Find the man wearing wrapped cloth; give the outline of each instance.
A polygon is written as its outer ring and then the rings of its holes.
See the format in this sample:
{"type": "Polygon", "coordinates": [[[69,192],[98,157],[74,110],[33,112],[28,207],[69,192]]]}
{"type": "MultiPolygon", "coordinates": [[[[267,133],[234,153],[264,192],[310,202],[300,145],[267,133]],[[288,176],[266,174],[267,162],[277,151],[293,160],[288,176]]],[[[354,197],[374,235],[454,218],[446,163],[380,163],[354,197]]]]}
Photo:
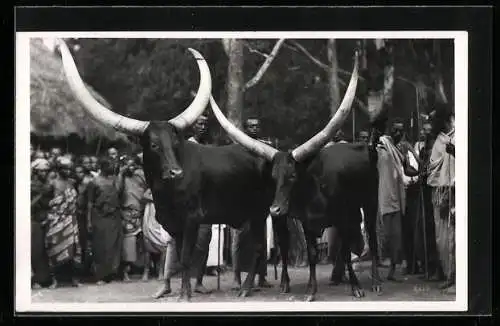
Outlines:
{"type": "MultiPolygon", "coordinates": [[[[131,266],[140,263],[140,255],[144,250],[141,232],[142,232],[143,203],[142,199],[147,187],[143,170],[139,166],[137,161],[133,159],[126,159],[122,162],[123,166],[120,169],[117,182],[119,186],[119,193],[121,197],[121,209],[123,229],[123,254],[122,258],[123,264],[123,277],[124,281],[129,281],[129,273],[131,266]]],[[[148,279],[144,274],[142,279],[148,279]]]]}
{"type": "Polygon", "coordinates": [[[445,289],[450,292],[454,292],[455,280],[455,160],[454,117],[450,111],[443,111],[434,119],[444,121],[442,128],[435,141],[432,150],[428,170],[428,176],[427,183],[432,189],[432,201],[434,210],[434,214],[436,238],[437,247],[441,263],[446,279],[444,283],[440,285],[440,289],[445,289]]]}
{"type": "MultiPolygon", "coordinates": [[[[49,209],[46,222],[47,232],[45,236],[45,242],[49,259],[49,263],[55,274],[63,274],[57,272],[67,271],[71,277],[72,285],[76,287],[80,286],[78,275],[81,273],[82,254],[79,239],[79,231],[77,217],[77,193],[70,178],[72,163],[67,157],[61,157],[56,164],[57,172],[55,179],[51,180],[49,184],[52,194],[52,198],[49,203],[49,209]]],[[[57,279],[55,276],[51,288],[57,287],[57,279]]]]}
{"type": "MultiPolygon", "coordinates": [[[[231,228],[231,244],[232,260],[234,276],[234,283],[232,287],[233,290],[239,290],[241,286],[241,272],[249,272],[252,267],[251,265],[253,254],[253,237],[251,236],[249,224],[248,222],[240,229],[231,228]]],[[[268,244],[265,238],[270,238],[272,235],[272,227],[267,227],[270,218],[268,216],[268,221],[265,228],[262,231],[261,236],[259,241],[263,244],[261,255],[265,258],[261,260],[261,265],[257,267],[258,280],[257,285],[260,288],[269,288],[273,286],[266,281],[267,269],[267,260],[268,244]]],[[[255,118],[250,118],[245,121],[245,131],[248,135],[265,143],[269,144],[269,142],[260,138],[260,120],[255,118]]]]}
{"type": "Polygon", "coordinates": [[[390,135],[382,135],[379,140],[380,144],[377,147],[378,159],[377,166],[379,173],[379,186],[378,197],[379,207],[377,236],[380,240],[381,248],[382,253],[388,253],[390,260],[390,268],[388,274],[387,279],[391,281],[399,281],[395,276],[396,265],[402,264],[402,219],[405,212],[406,204],[406,187],[410,181],[410,177],[416,176],[418,172],[410,175],[406,168],[405,155],[398,149],[397,145],[402,139],[404,132],[404,126],[401,122],[397,121],[392,124],[390,135]]]}

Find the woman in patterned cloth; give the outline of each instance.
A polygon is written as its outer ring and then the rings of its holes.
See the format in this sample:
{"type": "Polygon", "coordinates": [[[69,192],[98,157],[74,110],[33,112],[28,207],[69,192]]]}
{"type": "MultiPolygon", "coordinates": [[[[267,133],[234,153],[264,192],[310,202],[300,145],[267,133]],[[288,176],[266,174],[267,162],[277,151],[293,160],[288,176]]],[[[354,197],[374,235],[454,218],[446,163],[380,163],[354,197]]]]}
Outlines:
{"type": "MultiPolygon", "coordinates": [[[[71,173],[72,162],[67,157],[61,157],[56,164],[57,172],[55,179],[49,181],[50,190],[53,196],[49,203],[49,209],[46,220],[47,232],[45,236],[45,242],[49,259],[49,263],[54,272],[60,271],[67,266],[72,279],[72,285],[76,287],[80,285],[78,278],[79,271],[81,266],[81,251],[76,213],[77,205],[77,193],[69,177],[71,173]]],[[[57,280],[55,276],[51,288],[57,287],[57,280]]]]}

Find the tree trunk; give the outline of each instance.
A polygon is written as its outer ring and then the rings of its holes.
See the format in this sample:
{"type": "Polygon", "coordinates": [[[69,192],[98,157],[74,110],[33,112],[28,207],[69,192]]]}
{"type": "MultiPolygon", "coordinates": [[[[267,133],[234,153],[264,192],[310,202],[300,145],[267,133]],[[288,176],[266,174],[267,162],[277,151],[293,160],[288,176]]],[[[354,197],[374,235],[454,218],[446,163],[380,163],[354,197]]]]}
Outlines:
{"type": "Polygon", "coordinates": [[[227,46],[229,60],[228,67],[228,77],[226,86],[227,88],[227,116],[229,121],[239,128],[242,126],[242,113],[244,94],[243,63],[243,42],[238,39],[232,39],[225,43],[227,46]]]}
{"type": "Polygon", "coordinates": [[[340,103],[340,95],[338,83],[338,66],[337,57],[336,44],[334,39],[328,39],[327,43],[327,47],[328,63],[330,69],[329,74],[329,95],[330,109],[332,116],[336,113],[340,103]]]}

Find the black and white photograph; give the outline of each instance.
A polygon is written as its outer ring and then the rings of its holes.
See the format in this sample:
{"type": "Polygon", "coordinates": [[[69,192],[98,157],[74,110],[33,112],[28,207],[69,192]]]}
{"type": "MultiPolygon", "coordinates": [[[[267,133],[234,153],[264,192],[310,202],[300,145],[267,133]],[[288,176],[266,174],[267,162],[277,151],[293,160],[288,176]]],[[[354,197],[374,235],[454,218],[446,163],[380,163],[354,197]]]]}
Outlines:
{"type": "Polygon", "coordinates": [[[51,312],[294,311],[466,311],[468,291],[467,175],[468,49],[467,31],[373,32],[60,32],[16,32],[16,114],[15,302],[17,311],[51,312]]]}

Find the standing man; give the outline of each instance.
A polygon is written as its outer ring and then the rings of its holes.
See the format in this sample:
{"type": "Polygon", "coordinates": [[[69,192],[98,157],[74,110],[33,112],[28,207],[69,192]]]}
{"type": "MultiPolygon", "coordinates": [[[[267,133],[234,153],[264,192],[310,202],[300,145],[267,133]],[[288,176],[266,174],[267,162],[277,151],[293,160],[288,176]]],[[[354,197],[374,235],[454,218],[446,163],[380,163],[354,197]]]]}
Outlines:
{"type": "Polygon", "coordinates": [[[455,284],[455,158],[454,117],[451,111],[446,108],[437,111],[435,118],[435,129],[438,133],[432,149],[428,170],[429,171],[427,183],[432,189],[432,199],[434,211],[434,215],[437,246],[442,267],[445,275],[445,282],[439,286],[442,289],[447,289],[452,292],[455,284]]]}
{"type": "Polygon", "coordinates": [[[406,195],[405,186],[409,181],[405,173],[404,162],[405,158],[397,146],[402,139],[404,134],[404,127],[403,123],[399,121],[395,121],[392,125],[389,134],[380,137],[380,143],[377,147],[378,157],[377,165],[379,173],[379,189],[378,193],[379,201],[380,235],[382,247],[388,247],[390,262],[390,267],[387,279],[391,281],[397,281],[395,274],[396,265],[400,264],[402,259],[402,229],[401,225],[406,206],[406,195]]]}
{"type": "MultiPolygon", "coordinates": [[[[134,159],[131,158],[124,161],[119,173],[117,181],[119,186],[119,192],[121,200],[121,209],[123,228],[123,279],[129,282],[129,272],[132,265],[138,262],[139,256],[137,252],[143,242],[139,240],[139,235],[142,230],[142,221],[144,205],[142,200],[147,187],[143,170],[134,159]]],[[[109,157],[110,162],[113,159],[109,157]]]]}
{"type": "MultiPolygon", "coordinates": [[[[213,232],[213,229],[217,230],[218,225],[201,224],[198,231],[198,237],[193,255],[196,263],[196,282],[194,290],[195,292],[203,294],[208,294],[213,291],[206,289],[203,285],[203,277],[207,269],[207,263],[209,255],[210,244],[214,236],[218,238],[218,232],[213,232]]],[[[202,114],[196,121],[193,127],[193,136],[187,140],[199,144],[209,144],[208,119],[206,115],[202,114]]]]}
{"type": "MultiPolygon", "coordinates": [[[[246,270],[247,272],[251,266],[251,261],[245,260],[245,257],[253,257],[253,255],[247,253],[247,247],[252,247],[252,239],[250,232],[249,223],[245,223],[242,229],[231,228],[231,235],[232,241],[231,245],[233,269],[234,275],[234,284],[233,289],[239,290],[241,286],[241,272],[246,270]]],[[[264,258],[261,260],[262,264],[257,268],[258,280],[258,287],[265,288],[269,288],[273,286],[266,281],[267,269],[267,249],[266,232],[268,237],[274,231],[265,229],[263,229],[261,240],[263,244],[261,256],[264,258]]],[[[269,141],[260,138],[261,131],[260,120],[256,118],[250,118],[246,120],[244,125],[245,131],[249,136],[265,143],[269,144],[269,141]]]]}
{"type": "Polygon", "coordinates": [[[405,274],[418,274],[420,270],[420,266],[416,262],[423,257],[421,253],[416,251],[416,242],[421,242],[420,236],[421,234],[420,230],[417,230],[417,225],[419,198],[419,185],[417,184],[419,167],[417,155],[414,151],[414,147],[406,139],[406,135],[404,132],[404,125],[401,121],[396,123],[398,128],[402,127],[403,133],[402,139],[397,143],[397,147],[404,157],[405,167],[413,169],[412,173],[416,177],[411,177],[406,187],[406,206],[404,210],[402,222],[402,243],[404,252],[404,256],[406,263],[405,274]]]}
{"type": "Polygon", "coordinates": [[[421,243],[427,247],[428,259],[428,281],[444,281],[444,275],[439,258],[436,243],[436,233],[432,200],[432,187],[428,185],[427,181],[428,177],[428,168],[432,150],[434,144],[435,138],[432,132],[432,125],[426,122],[420,132],[420,140],[415,145],[415,151],[418,153],[421,164],[419,179],[419,183],[421,187],[422,196],[421,201],[423,217],[426,235],[425,243],[421,243]]]}

